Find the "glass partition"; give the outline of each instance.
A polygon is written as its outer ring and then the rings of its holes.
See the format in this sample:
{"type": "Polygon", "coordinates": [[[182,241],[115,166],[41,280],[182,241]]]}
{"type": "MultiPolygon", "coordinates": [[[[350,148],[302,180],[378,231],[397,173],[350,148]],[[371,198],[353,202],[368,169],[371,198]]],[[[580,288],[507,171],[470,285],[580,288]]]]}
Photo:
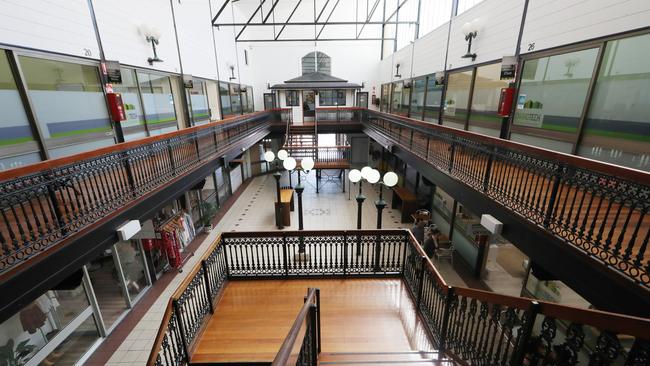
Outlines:
{"type": "Polygon", "coordinates": [[[391,98],[390,113],[396,114],[400,114],[402,108],[401,104],[402,102],[403,82],[399,81],[401,82],[396,82],[391,84],[392,91],[391,94],[391,98]]]}
{"type": "Polygon", "coordinates": [[[607,42],[599,73],[596,82],[587,117],[584,123],[583,137],[578,150],[578,155],[643,170],[650,171],[650,64],[645,60],[650,46],[650,33],[639,36],[607,42]]]}
{"type": "Polygon", "coordinates": [[[248,88],[245,84],[240,87],[240,93],[242,108],[243,113],[248,113],[248,88]]]}
{"type": "Polygon", "coordinates": [[[445,103],[443,113],[443,122],[442,124],[453,128],[464,129],[468,111],[468,107],[471,83],[472,82],[473,70],[450,73],[447,79],[447,86],[445,98],[445,103]]]}
{"type": "Polygon", "coordinates": [[[424,108],[424,120],[431,122],[438,122],[440,108],[440,104],[443,90],[444,86],[437,84],[435,75],[434,74],[427,76],[426,92],[426,96],[424,108]]]}
{"type": "Polygon", "coordinates": [[[115,142],[97,66],[86,65],[20,55],[19,60],[24,75],[32,105],[46,146],[51,157],[58,157],[96,149],[105,146],[111,145],[115,142]]]}
{"type": "Polygon", "coordinates": [[[231,101],[229,91],[229,84],[225,82],[219,82],[219,90],[220,100],[221,104],[222,118],[232,114],[231,101]]]}
{"type": "Polygon", "coordinates": [[[137,71],[137,75],[142,95],[146,123],[149,130],[150,135],[155,135],[177,130],[178,128],[175,107],[170,78],[168,76],[141,71],[137,71]]]}
{"type": "Polygon", "coordinates": [[[380,111],[388,113],[390,108],[389,106],[390,104],[390,84],[383,84],[381,87],[380,111]]]}
{"type": "Polygon", "coordinates": [[[242,107],[240,91],[240,86],[237,84],[230,84],[231,107],[232,113],[237,115],[242,113],[242,107]]]}
{"type": "Polygon", "coordinates": [[[115,244],[121,267],[124,274],[125,285],[131,299],[135,299],[148,285],[148,283],[145,271],[144,257],[140,247],[135,239],[128,241],[121,241],[115,244]]]}
{"type": "Polygon", "coordinates": [[[414,79],[413,83],[411,100],[410,107],[410,117],[417,119],[422,119],[423,115],[426,84],[426,77],[419,77],[421,78],[414,79]]]}
{"type": "Polygon", "coordinates": [[[2,112],[0,115],[0,170],[5,170],[40,161],[40,148],[33,135],[31,126],[24,109],[22,101],[8,61],[7,56],[4,50],[0,50],[0,108],[2,112]]]}
{"type": "Polygon", "coordinates": [[[580,119],[597,58],[598,48],[589,49],[525,61],[522,71],[521,81],[511,133],[512,140],[536,146],[568,153],[572,152],[580,119]]]}
{"type": "Polygon", "coordinates": [[[121,68],[121,72],[122,84],[113,84],[114,91],[121,94],[127,119],[124,121],[120,122],[124,135],[125,141],[128,141],[149,136],[145,125],[145,121],[140,99],[140,94],[138,88],[138,81],[136,77],[136,73],[134,69],[125,68],[121,68]]]}
{"type": "Polygon", "coordinates": [[[200,125],[209,122],[210,118],[210,112],[208,104],[206,85],[205,81],[194,78],[193,81],[193,87],[187,90],[191,105],[191,116],[193,125],[200,125]]]}
{"type": "Polygon", "coordinates": [[[497,114],[501,89],[508,86],[508,80],[500,80],[501,67],[501,63],[477,67],[474,83],[468,130],[499,138],[503,118],[497,114]]]}
{"type": "Polygon", "coordinates": [[[254,107],[254,97],[253,90],[252,86],[247,86],[247,95],[248,101],[247,106],[248,108],[246,112],[249,113],[250,113],[254,112],[255,108],[254,107]]]}
{"type": "Polygon", "coordinates": [[[106,329],[110,329],[121,317],[128,309],[129,302],[126,294],[123,290],[123,285],[116,261],[112,249],[107,249],[87,265],[87,269],[97,301],[100,312],[106,329]]]}

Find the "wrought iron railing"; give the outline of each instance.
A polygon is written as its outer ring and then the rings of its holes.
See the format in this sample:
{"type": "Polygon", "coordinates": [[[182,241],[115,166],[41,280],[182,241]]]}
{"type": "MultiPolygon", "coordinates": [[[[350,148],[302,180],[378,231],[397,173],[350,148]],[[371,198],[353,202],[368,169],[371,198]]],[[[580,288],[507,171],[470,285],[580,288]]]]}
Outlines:
{"type": "MultiPolygon", "coordinates": [[[[416,305],[417,311],[440,354],[470,365],[572,365],[581,364],[604,365],[646,365],[650,354],[650,320],[594,310],[582,309],[529,299],[502,295],[447,284],[408,230],[374,230],[370,231],[336,231],[236,232],[222,233],[219,245],[214,247],[207,258],[216,257],[220,267],[212,272],[209,264],[207,273],[218,273],[218,286],[213,285],[214,275],[208,276],[205,284],[201,270],[197,268],[176,294],[187,294],[185,304],[192,301],[201,304],[205,295],[197,293],[198,288],[222,288],[225,276],[229,279],[260,278],[327,278],[392,277],[402,278],[416,305]]],[[[149,365],[154,365],[158,355],[170,354],[174,344],[174,334],[186,335],[186,348],[191,349],[197,333],[180,331],[175,319],[182,318],[185,313],[182,307],[178,312],[174,307],[175,294],[168,308],[151,355],[149,365]],[[170,340],[165,343],[160,339],[165,334],[170,340]]],[[[207,316],[207,310],[185,317],[181,325],[193,329],[199,329],[207,316]]],[[[188,363],[186,358],[177,358],[175,363],[181,365],[188,363]]],[[[182,349],[176,353],[183,357],[187,354],[182,349]]],[[[292,345],[304,344],[302,337],[292,345]]],[[[214,289],[209,296],[214,299],[214,289]]]]}
{"type": "Polygon", "coordinates": [[[95,224],[116,214],[130,205],[167,184],[182,177],[206,163],[219,157],[244,142],[254,143],[250,138],[261,138],[256,132],[267,130],[271,116],[269,112],[258,112],[218,122],[115,145],[72,156],[42,162],[0,173],[0,275],[95,224]]]}
{"type": "Polygon", "coordinates": [[[323,107],[319,108],[316,108],[316,115],[315,119],[317,123],[346,122],[360,122],[364,119],[366,114],[368,110],[366,108],[354,107],[323,107]]]}
{"type": "Polygon", "coordinates": [[[350,162],[350,146],[292,146],[288,145],[283,148],[290,154],[288,155],[299,159],[309,157],[313,158],[317,162],[325,163],[344,162],[350,162]]]}
{"type": "Polygon", "coordinates": [[[650,287],[650,249],[648,245],[650,238],[650,173],[547,150],[513,142],[375,111],[368,111],[367,127],[415,154],[433,166],[485,195],[592,257],[647,288],[650,287]]]}
{"type": "Polygon", "coordinates": [[[172,296],[168,303],[147,364],[158,366],[184,365],[189,364],[190,356],[199,332],[208,316],[214,313],[214,302],[227,281],[227,267],[226,258],[218,237],[200,261],[190,272],[186,279],[172,296]]]}
{"type": "Polygon", "coordinates": [[[319,289],[309,288],[307,296],[304,299],[304,304],[297,316],[289,332],[272,363],[273,366],[318,366],[318,356],[321,350],[320,297],[320,293],[319,289]]]}

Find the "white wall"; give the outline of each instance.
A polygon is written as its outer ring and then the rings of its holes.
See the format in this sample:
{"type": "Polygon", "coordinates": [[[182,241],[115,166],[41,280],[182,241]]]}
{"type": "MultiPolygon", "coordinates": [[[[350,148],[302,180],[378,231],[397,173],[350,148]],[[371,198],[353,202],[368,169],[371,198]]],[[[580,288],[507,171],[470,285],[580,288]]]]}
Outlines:
{"type": "Polygon", "coordinates": [[[181,1],[172,1],[174,8],[181,57],[184,73],[205,78],[213,79],[217,79],[217,64],[211,30],[212,30],[211,21],[210,4],[204,0],[185,0],[181,1]]]}
{"type": "Polygon", "coordinates": [[[530,52],[528,49],[530,44],[535,43],[532,52],[567,44],[650,26],[650,1],[646,0],[575,0],[571,1],[561,0],[530,0],[522,41],[522,53],[530,52]]]}
{"type": "Polygon", "coordinates": [[[340,42],[321,42],[316,47],[309,42],[275,43],[249,43],[249,58],[252,70],[252,78],[255,95],[255,106],[258,110],[263,108],[263,93],[268,93],[267,83],[273,85],[300,76],[302,72],[301,63],[302,57],[313,51],[323,52],[331,57],[331,75],[347,80],[352,83],[365,84],[363,91],[371,91],[373,84],[380,85],[376,82],[378,73],[380,48],[379,42],[358,42],[342,41],[340,42]]]}
{"type": "Polygon", "coordinates": [[[64,2],[56,2],[44,0],[33,0],[25,1],[15,0],[13,1],[0,1],[0,43],[11,45],[98,59],[100,55],[91,19],[89,7],[86,0],[68,0],[64,2]]]}

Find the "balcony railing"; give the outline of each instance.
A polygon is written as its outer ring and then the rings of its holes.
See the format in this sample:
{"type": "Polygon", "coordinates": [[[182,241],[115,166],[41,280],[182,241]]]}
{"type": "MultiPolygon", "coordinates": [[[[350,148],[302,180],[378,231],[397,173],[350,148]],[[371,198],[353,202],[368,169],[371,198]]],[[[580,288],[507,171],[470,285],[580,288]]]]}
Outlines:
{"type": "Polygon", "coordinates": [[[309,157],[313,158],[318,163],[334,163],[345,162],[349,163],[350,159],[350,146],[330,146],[326,147],[294,146],[285,146],[284,149],[290,154],[288,155],[299,159],[309,157]]]}
{"type": "Polygon", "coordinates": [[[487,136],[374,111],[369,111],[366,126],[413,153],[433,166],[485,195],[604,264],[646,288],[650,288],[650,249],[648,245],[650,237],[650,173],[547,150],[487,136]]]}
{"type": "Polygon", "coordinates": [[[315,119],[317,123],[348,122],[360,122],[364,116],[367,112],[367,108],[351,107],[321,107],[316,109],[316,117],[315,119]]]}
{"type": "MultiPolygon", "coordinates": [[[[403,280],[416,306],[416,310],[424,322],[429,336],[441,353],[464,364],[479,365],[574,365],[579,364],[602,365],[646,365],[650,351],[650,320],[593,310],[581,309],[530,299],[508,296],[462,287],[450,286],[445,282],[409,231],[403,230],[361,231],[224,232],[173,296],[164,316],[148,365],[185,365],[190,363],[192,348],[199,337],[197,331],[203,326],[212,310],[219,291],[227,280],[258,278],[274,279],[321,278],[399,277],[403,280]],[[306,260],[293,261],[298,256],[306,260]]],[[[286,357],[288,347],[281,347],[286,357]]]]}
{"type": "Polygon", "coordinates": [[[0,173],[0,275],[108,217],[113,215],[149,194],[194,170],[209,161],[217,158],[234,148],[234,144],[246,141],[258,131],[264,130],[271,115],[267,112],[258,112],[209,124],[119,144],[68,157],[45,161],[0,173]]]}

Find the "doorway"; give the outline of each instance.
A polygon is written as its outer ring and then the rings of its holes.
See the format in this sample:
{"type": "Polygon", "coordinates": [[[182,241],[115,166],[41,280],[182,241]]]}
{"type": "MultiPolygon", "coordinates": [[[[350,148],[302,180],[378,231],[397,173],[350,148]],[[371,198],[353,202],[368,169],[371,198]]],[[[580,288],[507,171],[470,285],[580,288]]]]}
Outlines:
{"type": "Polygon", "coordinates": [[[309,91],[304,89],[303,94],[303,101],[302,105],[303,111],[303,121],[313,122],[315,119],[315,110],[316,106],[315,101],[315,93],[313,90],[309,91]]]}
{"type": "Polygon", "coordinates": [[[368,92],[358,92],[357,95],[357,101],[356,106],[359,107],[364,108],[368,108],[368,92]]]}
{"type": "Polygon", "coordinates": [[[264,93],[263,98],[264,96],[264,109],[267,110],[276,108],[275,97],[274,93],[264,93]]]}

